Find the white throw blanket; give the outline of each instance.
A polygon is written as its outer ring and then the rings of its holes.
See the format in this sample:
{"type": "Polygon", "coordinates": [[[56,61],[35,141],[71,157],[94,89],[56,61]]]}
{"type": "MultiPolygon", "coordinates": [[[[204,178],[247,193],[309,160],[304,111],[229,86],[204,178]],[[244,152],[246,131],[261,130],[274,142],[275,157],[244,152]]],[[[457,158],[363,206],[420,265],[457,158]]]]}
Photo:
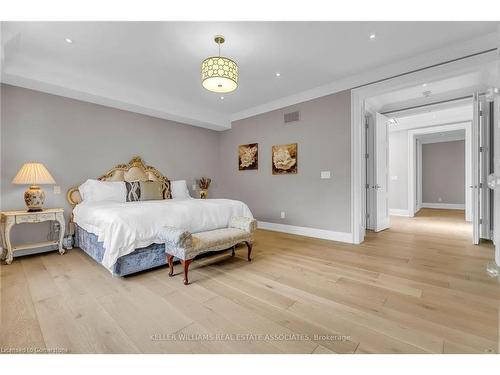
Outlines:
{"type": "Polygon", "coordinates": [[[160,229],[164,226],[174,227],[194,233],[227,227],[231,218],[237,216],[254,218],[245,202],[226,199],[171,199],[159,201],[128,202],[124,203],[114,202],[91,202],[78,204],[74,209],[74,222],[86,231],[97,235],[99,242],[103,242],[105,251],[102,263],[105,267],[111,270],[119,257],[131,253],[136,249],[163,242],[158,236],[160,229]]]}

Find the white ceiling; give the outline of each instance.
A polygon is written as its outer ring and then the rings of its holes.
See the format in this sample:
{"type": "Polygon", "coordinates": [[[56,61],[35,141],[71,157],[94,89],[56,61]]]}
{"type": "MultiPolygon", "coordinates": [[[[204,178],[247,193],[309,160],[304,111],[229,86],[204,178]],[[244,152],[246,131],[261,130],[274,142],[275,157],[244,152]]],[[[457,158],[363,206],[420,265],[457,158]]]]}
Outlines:
{"type": "MultiPolygon", "coordinates": [[[[391,111],[416,105],[420,105],[427,102],[432,103],[442,99],[446,99],[451,95],[455,97],[461,97],[461,95],[470,95],[476,90],[480,90],[483,82],[484,82],[483,73],[479,71],[475,71],[467,74],[459,75],[444,79],[432,82],[426,82],[399,90],[386,93],[369,99],[370,105],[381,112],[391,111]]],[[[489,64],[492,68],[495,64],[489,64]]]]}
{"type": "MultiPolygon", "coordinates": [[[[377,111],[381,113],[391,113],[394,117],[402,109],[422,106],[458,98],[471,97],[474,92],[485,92],[488,88],[495,87],[498,81],[500,72],[496,61],[476,65],[473,71],[452,75],[438,79],[415,83],[407,87],[387,92],[367,99],[367,104],[373,111],[377,111]]],[[[453,107],[458,105],[452,103],[448,106],[453,107]]],[[[415,112],[422,112],[417,108],[415,112]]]]}
{"type": "Polygon", "coordinates": [[[467,102],[460,101],[450,108],[448,105],[439,107],[429,108],[421,108],[419,113],[412,112],[408,114],[402,113],[396,116],[391,116],[396,120],[397,125],[389,125],[389,131],[396,131],[412,129],[435,126],[449,124],[468,122],[472,121],[473,113],[472,100],[468,100],[467,102]]]}
{"type": "Polygon", "coordinates": [[[126,109],[218,130],[228,129],[233,114],[372,69],[496,31],[497,22],[2,22],[2,47],[3,51],[2,80],[4,82],[126,109]],[[203,59],[218,52],[212,37],[220,33],[227,37],[221,53],[232,58],[240,65],[239,89],[220,100],[220,95],[202,89],[200,78],[200,64],[203,59]],[[64,38],[71,38],[75,43],[67,44],[64,38]],[[369,39],[370,33],[376,33],[376,39],[369,39]]]}

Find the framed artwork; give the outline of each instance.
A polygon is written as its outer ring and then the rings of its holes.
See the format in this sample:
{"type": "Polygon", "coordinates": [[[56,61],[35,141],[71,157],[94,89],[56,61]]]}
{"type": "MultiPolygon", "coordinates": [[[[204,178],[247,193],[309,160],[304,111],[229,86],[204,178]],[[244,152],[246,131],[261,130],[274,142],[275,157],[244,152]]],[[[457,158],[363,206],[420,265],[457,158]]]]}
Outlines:
{"type": "Polygon", "coordinates": [[[291,174],[296,174],[298,165],[297,152],[297,143],[292,143],[294,144],[276,145],[272,146],[272,175],[291,174]]]}
{"type": "Polygon", "coordinates": [[[239,170],[254,170],[258,169],[258,143],[251,143],[253,144],[239,145],[239,153],[238,160],[239,170]]]}

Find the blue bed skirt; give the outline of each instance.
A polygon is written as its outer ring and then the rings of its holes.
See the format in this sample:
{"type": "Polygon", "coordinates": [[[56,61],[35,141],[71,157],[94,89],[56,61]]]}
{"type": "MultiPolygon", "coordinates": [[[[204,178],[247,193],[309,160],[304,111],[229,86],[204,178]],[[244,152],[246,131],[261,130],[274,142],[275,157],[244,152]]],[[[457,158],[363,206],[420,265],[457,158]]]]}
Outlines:
{"type": "MultiPolygon", "coordinates": [[[[137,249],[133,252],[119,258],[115,264],[112,271],[113,275],[120,276],[124,276],[157,267],[166,265],[165,244],[153,244],[147,247],[137,249]]],[[[103,242],[98,242],[96,235],[88,232],[75,224],[75,245],[81,249],[97,262],[101,264],[104,254],[103,242]]]]}

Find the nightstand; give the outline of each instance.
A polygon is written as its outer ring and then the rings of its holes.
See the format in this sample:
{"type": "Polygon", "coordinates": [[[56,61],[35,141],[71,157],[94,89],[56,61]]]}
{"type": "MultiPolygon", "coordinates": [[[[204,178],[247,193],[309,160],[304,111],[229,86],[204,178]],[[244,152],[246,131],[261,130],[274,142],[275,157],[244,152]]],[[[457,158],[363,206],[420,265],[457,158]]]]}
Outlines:
{"type": "Polygon", "coordinates": [[[8,265],[12,262],[14,252],[21,250],[57,245],[60,254],[64,254],[65,251],[62,246],[65,229],[65,223],[64,219],[63,208],[56,208],[52,209],[45,209],[42,211],[37,212],[19,211],[8,211],[0,212],[0,232],[3,250],[0,258],[5,260],[8,265]],[[33,243],[23,244],[12,246],[10,238],[10,231],[15,224],[28,223],[37,223],[44,222],[47,221],[58,221],[60,226],[59,239],[56,241],[48,241],[33,243]]]}

